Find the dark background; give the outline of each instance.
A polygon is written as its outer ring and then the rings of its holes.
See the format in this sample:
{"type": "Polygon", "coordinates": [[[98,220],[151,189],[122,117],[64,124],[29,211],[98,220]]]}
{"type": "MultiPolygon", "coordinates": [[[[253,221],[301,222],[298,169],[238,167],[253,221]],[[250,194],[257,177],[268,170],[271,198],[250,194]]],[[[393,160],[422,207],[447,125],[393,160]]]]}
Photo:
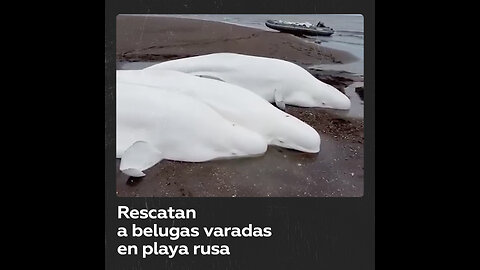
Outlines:
{"type": "MultiPolygon", "coordinates": [[[[173,1],[124,1],[106,0],[105,13],[105,238],[105,259],[106,269],[285,269],[375,269],[375,78],[375,13],[374,1],[333,0],[325,1],[173,1]],[[116,14],[164,14],[168,13],[191,14],[233,14],[259,13],[266,14],[310,14],[314,13],[323,14],[363,14],[365,26],[365,167],[364,197],[359,198],[120,198],[116,196],[115,175],[115,21],[116,14]],[[250,238],[216,238],[206,239],[201,236],[197,238],[168,241],[161,239],[121,239],[116,236],[117,227],[122,226],[130,228],[132,222],[117,221],[117,205],[126,205],[132,208],[194,208],[197,212],[197,219],[189,221],[163,221],[155,222],[160,226],[245,226],[251,223],[255,226],[271,226],[273,237],[260,239],[250,238]],[[117,246],[121,244],[150,244],[155,241],[161,244],[181,245],[204,244],[226,244],[230,246],[231,256],[175,256],[172,260],[165,256],[152,256],[144,260],[139,256],[121,256],[116,253],[117,246]]],[[[138,221],[134,222],[140,226],[153,226],[154,220],[138,221]]]]}

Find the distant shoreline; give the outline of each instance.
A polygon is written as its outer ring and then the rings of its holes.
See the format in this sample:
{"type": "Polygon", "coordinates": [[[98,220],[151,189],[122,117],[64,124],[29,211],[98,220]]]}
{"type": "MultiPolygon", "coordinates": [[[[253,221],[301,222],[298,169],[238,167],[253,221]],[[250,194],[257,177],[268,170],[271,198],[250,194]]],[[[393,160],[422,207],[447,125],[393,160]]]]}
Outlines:
{"type": "Polygon", "coordinates": [[[192,56],[220,52],[231,52],[282,59],[296,63],[303,66],[322,64],[337,64],[354,62],[358,59],[349,52],[329,48],[303,40],[290,34],[268,31],[234,24],[197,19],[189,19],[173,17],[129,15],[118,15],[117,20],[117,50],[116,55],[117,61],[128,61],[132,62],[143,61],[153,61],[158,62],[192,56]]]}

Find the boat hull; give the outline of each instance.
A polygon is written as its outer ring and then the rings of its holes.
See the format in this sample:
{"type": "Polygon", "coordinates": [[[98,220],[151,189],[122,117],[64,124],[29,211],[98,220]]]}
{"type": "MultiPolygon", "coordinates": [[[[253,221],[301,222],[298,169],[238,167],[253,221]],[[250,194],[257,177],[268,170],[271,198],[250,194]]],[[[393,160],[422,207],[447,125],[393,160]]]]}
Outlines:
{"type": "Polygon", "coordinates": [[[290,33],[296,35],[317,36],[330,36],[334,33],[333,29],[314,27],[316,28],[311,28],[300,26],[284,24],[277,23],[273,21],[269,20],[264,24],[269,28],[283,32],[290,33]]]}

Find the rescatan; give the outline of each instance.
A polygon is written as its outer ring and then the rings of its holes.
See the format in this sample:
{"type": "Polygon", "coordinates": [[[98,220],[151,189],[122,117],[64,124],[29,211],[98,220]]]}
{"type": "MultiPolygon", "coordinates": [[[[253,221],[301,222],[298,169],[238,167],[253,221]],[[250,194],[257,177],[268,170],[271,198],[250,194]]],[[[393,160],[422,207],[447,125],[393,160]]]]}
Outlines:
{"type": "Polygon", "coordinates": [[[130,209],[126,206],[118,206],[118,219],[126,218],[127,219],[196,219],[196,211],[193,209],[175,209],[171,207],[167,209],[130,209]]]}

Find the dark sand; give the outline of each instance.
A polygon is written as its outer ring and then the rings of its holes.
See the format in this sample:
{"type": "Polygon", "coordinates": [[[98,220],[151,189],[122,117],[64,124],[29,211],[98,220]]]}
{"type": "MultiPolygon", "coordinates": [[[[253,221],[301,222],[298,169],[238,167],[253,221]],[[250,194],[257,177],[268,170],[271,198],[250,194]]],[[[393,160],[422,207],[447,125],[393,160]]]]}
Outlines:
{"type": "Polygon", "coordinates": [[[118,15],[117,20],[117,61],[161,61],[218,52],[232,52],[260,56],[264,56],[282,59],[297,63],[308,64],[321,64],[346,63],[356,60],[354,56],[346,52],[325,48],[313,43],[308,44],[301,38],[285,33],[264,31],[246,27],[222,23],[200,20],[164,17],[126,16],[118,15]]]}
{"type": "MultiPolygon", "coordinates": [[[[117,160],[117,196],[156,197],[331,197],[357,197],[363,195],[364,134],[363,119],[346,118],[331,110],[315,108],[302,108],[287,106],[286,111],[309,124],[318,131],[322,139],[321,150],[319,154],[311,154],[275,147],[269,147],[268,151],[261,157],[226,160],[218,160],[200,163],[189,163],[164,160],[146,171],[146,176],[142,178],[129,178],[118,170],[119,160],[117,160]]],[[[350,84],[363,81],[363,77],[341,71],[332,71],[307,68],[313,64],[344,63],[354,61],[354,57],[346,52],[324,48],[316,44],[306,42],[300,38],[289,34],[270,32],[233,25],[207,21],[161,17],[117,16],[117,68],[122,69],[125,62],[156,62],[216,52],[233,52],[284,59],[301,65],[319,79],[336,87],[341,91],[350,84]]]]}

